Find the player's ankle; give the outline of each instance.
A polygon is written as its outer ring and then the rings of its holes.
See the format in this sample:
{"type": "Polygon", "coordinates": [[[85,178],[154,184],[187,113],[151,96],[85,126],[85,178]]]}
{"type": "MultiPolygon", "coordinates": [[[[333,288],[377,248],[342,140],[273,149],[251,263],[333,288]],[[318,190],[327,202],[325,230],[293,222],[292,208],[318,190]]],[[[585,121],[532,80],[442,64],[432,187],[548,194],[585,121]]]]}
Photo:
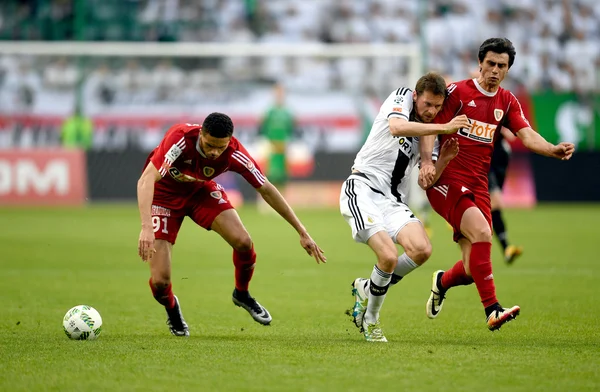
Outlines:
{"type": "Polygon", "coordinates": [[[489,306],[485,308],[485,312],[487,318],[488,317],[495,311],[498,310],[502,310],[502,309],[501,305],[497,302],[496,303],[489,306]]]}

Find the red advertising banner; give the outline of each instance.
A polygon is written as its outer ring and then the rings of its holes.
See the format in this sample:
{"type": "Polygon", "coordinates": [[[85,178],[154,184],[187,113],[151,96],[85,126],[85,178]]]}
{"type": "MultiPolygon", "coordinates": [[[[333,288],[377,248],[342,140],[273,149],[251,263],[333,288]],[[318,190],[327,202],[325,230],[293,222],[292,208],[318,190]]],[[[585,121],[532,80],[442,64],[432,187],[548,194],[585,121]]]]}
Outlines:
{"type": "Polygon", "coordinates": [[[0,150],[0,205],[82,205],[85,201],[87,193],[87,182],[85,153],[81,150],[57,149],[18,149],[0,150]]]}

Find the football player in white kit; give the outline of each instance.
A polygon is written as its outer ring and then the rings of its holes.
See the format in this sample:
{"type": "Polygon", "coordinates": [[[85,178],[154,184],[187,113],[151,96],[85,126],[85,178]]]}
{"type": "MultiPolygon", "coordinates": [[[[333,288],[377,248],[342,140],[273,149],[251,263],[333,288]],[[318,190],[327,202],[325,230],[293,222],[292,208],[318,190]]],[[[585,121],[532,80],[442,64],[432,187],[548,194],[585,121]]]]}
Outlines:
{"type": "MultiPolygon", "coordinates": [[[[343,184],[340,197],[340,211],[350,226],[354,240],[368,245],[376,253],[377,261],[369,279],[358,278],[352,283],[355,302],[352,315],[354,322],[368,341],[387,342],[380,325],[379,312],[389,286],[397,282],[428,259],[432,248],[428,237],[421,223],[406,204],[411,172],[420,159],[418,136],[456,133],[459,128],[470,128],[467,116],[459,116],[444,124],[431,124],[442,107],[447,92],[445,80],[441,75],[431,72],[418,79],[415,90],[400,88],[391,93],[384,103],[375,119],[366,142],[356,156],[350,177],[343,184]],[[396,243],[403,247],[404,253],[399,257],[396,243]]],[[[450,139],[442,147],[435,165],[435,178],[427,180],[428,185],[434,183],[448,163],[458,152],[457,139],[450,139]]],[[[433,154],[434,161],[438,156],[438,145],[433,154]]],[[[419,185],[426,187],[425,183],[419,177],[419,185]]]]}

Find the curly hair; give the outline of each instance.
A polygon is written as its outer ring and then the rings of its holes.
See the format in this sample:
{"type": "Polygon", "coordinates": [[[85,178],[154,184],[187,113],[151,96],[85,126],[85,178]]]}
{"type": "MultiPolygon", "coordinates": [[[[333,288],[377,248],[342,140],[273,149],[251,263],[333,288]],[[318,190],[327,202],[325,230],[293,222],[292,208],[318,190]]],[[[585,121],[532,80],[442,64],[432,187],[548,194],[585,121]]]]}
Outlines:
{"type": "Polygon", "coordinates": [[[203,132],[207,132],[210,136],[218,138],[224,138],[233,136],[234,127],[233,123],[231,119],[228,115],[221,113],[215,112],[210,114],[205,118],[203,122],[202,127],[203,132]]]}

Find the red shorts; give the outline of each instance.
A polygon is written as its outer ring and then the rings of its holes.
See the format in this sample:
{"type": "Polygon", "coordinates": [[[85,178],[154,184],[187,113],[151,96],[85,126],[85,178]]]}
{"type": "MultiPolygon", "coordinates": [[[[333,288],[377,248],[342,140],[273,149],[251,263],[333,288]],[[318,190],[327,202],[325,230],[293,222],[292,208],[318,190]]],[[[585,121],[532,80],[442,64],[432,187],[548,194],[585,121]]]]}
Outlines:
{"type": "Polygon", "coordinates": [[[201,188],[191,195],[186,197],[183,202],[175,200],[162,200],[155,196],[152,207],[152,221],[155,235],[155,239],[162,239],[174,244],[184,218],[188,216],[198,225],[209,230],[214,220],[221,212],[233,208],[222,186],[210,180],[201,188]],[[171,205],[184,205],[183,208],[174,209],[162,206],[169,206],[171,205]]]}
{"type": "Polygon", "coordinates": [[[476,207],[480,209],[491,228],[492,226],[490,197],[488,191],[475,193],[465,187],[455,184],[441,184],[433,186],[427,190],[427,196],[433,209],[451,225],[454,231],[454,241],[456,242],[463,236],[460,230],[460,226],[463,214],[469,207],[476,207]]]}

